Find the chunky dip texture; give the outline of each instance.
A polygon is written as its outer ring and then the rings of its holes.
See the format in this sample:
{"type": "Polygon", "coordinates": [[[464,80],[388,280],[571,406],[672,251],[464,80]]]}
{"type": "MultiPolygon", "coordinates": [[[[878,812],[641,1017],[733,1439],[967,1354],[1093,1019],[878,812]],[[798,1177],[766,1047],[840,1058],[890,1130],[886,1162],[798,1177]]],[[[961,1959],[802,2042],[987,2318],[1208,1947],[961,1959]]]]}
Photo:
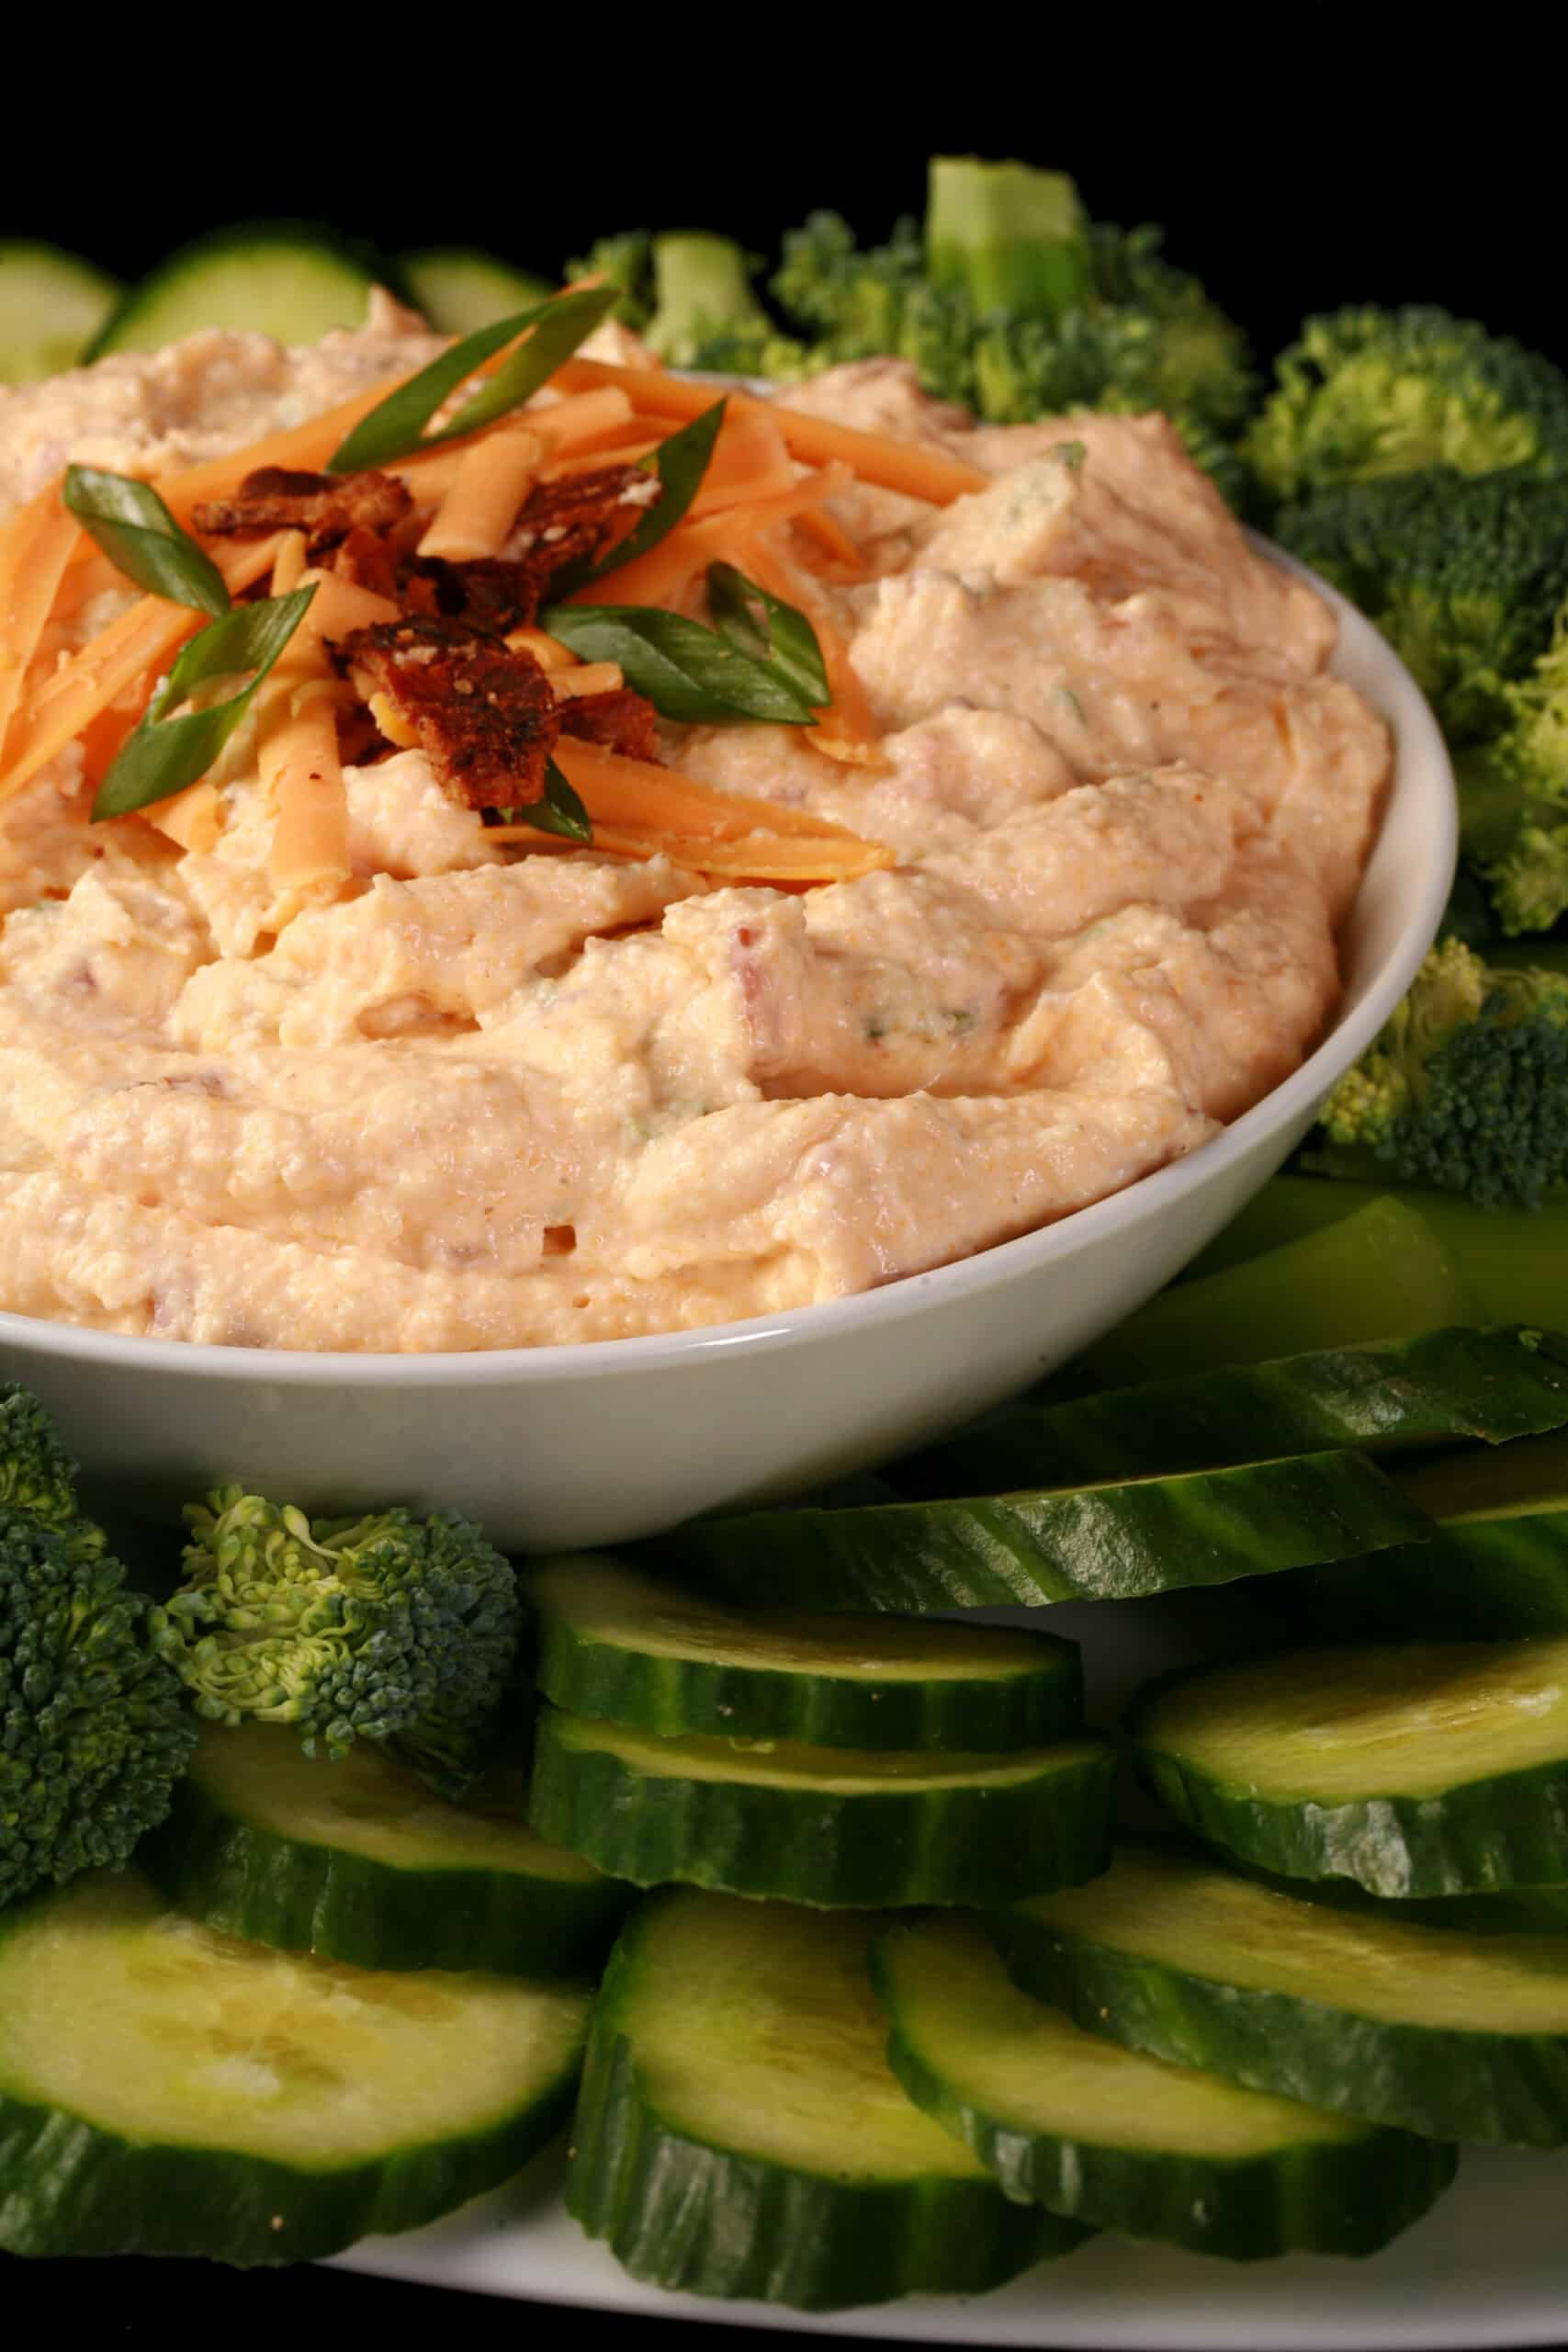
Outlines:
{"type": "MultiPolygon", "coordinates": [[[[1335,938],[1368,853],[1391,753],[1384,724],[1326,668],[1335,623],[1317,595],[1259,557],[1162,419],[1102,415],[990,428],[924,399],[901,364],[867,361],[793,392],[792,406],[958,455],[995,481],[942,508],[853,482],[830,509],[862,560],[818,580],[874,724],[875,741],[830,757],[798,726],[660,727],[660,756],[699,783],[827,820],[893,853],[890,866],[810,889],[729,886],[676,863],[507,839],[443,786],[423,749],[387,748],[344,769],[352,875],[330,891],[276,882],[268,797],[245,729],[224,752],[208,819],[182,843],[140,815],[91,825],[87,751],[73,742],[0,809],[0,1307],[107,1329],[256,1347],[412,1351],[542,1345],[696,1327],[849,1295],[959,1258],[1073,1212],[1191,1149],[1287,1075],[1314,1044],[1337,997],[1335,938]]],[[[217,333],[0,397],[0,523],[72,459],[146,476],[257,438],[423,363],[438,346],[389,310],[306,352],[217,333]]],[[[63,626],[60,659],[110,622],[131,593],[110,590],[63,626]]]]}

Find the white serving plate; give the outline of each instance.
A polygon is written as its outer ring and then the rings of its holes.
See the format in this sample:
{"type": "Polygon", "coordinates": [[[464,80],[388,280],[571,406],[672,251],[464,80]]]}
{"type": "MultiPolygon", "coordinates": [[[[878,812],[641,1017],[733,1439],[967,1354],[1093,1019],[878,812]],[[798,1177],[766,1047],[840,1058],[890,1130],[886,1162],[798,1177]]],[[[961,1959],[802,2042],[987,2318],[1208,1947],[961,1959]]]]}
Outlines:
{"type": "MultiPolygon", "coordinates": [[[[584,2239],[559,2203],[560,2152],[545,2156],[515,2183],[443,2223],[405,2237],[365,2241],[334,2267],[490,2294],[682,2320],[936,2343],[1048,2347],[1056,2352],[1436,2352],[1568,2343],[1568,2154],[1468,2149],[1462,2154],[1459,2181],[1423,2220],[1382,2253],[1363,2262],[1299,2256],[1245,2267],[1102,2235],[989,2296],[965,2299],[923,2296],[822,2317],[665,2293],[633,2281],[601,2246],[584,2239]]],[[[1145,1602],[1063,1604],[1049,1611],[1049,1627],[1083,1643],[1092,1717],[1111,1721],[1135,1682],[1267,1623],[1235,1587],[1145,1602]]]]}

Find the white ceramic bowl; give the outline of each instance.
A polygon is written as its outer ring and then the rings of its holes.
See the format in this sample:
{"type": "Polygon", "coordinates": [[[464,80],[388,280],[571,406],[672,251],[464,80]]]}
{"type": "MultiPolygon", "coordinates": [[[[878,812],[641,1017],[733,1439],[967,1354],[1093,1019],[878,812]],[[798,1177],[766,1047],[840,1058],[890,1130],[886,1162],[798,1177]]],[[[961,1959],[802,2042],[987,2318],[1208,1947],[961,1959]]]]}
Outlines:
{"type": "Polygon", "coordinates": [[[1397,763],[1383,823],[1343,942],[1346,995],[1333,1032],[1297,1072],[1218,1136],[1187,1158],[1050,1227],[864,1295],[707,1329],[592,1344],[427,1356],[257,1351],[109,1335],[0,1313],[0,1374],[25,1381],[47,1402],[102,1495],[134,1511],[160,1510],[229,1478],[315,1507],[350,1508],[394,1500],[467,1510],[510,1549],[630,1540],[713,1507],[787,1492],[872,1463],[987,1407],[1079,1351],[1177,1273],[1280,1165],[1336,1080],[1371,1041],[1405,989],[1436,931],[1452,878],[1457,823],[1451,771],[1437,724],[1410,676],[1370,626],[1338,599],[1343,630],[1334,666],[1393,723],[1397,763]]]}

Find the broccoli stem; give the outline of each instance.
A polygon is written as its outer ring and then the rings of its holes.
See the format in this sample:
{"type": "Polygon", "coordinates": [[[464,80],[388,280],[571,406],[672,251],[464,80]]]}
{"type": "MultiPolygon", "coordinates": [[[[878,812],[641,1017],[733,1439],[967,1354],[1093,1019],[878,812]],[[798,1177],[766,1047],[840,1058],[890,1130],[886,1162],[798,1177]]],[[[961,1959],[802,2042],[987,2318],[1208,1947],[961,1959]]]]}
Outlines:
{"type": "Polygon", "coordinates": [[[675,364],[689,364],[699,343],[716,332],[753,326],[767,327],[771,323],[751,288],[747,257],[739,243],[722,236],[698,231],[663,233],[654,239],[655,309],[643,337],[660,356],[675,364]]]}
{"type": "Polygon", "coordinates": [[[928,274],[934,284],[964,288],[979,315],[997,311],[1054,322],[1089,304],[1093,288],[1087,225],[1076,187],[1070,177],[1013,162],[988,163],[973,157],[932,157],[929,171],[926,243],[928,274]]]}
{"type": "Polygon", "coordinates": [[[1484,1319],[1456,1253],[1416,1208],[1385,1193],[1373,1195],[1348,1214],[1160,1293],[1074,1364],[1072,1378],[1108,1387],[1214,1365],[1255,1363],[1302,1351],[1420,1334],[1430,1329],[1484,1319]]]}
{"type": "Polygon", "coordinates": [[[1288,1174],[1273,1179],[1188,1270],[1193,1279],[1182,1288],[1199,1289],[1209,1279],[1320,1234],[1381,1200],[1392,1200],[1419,1216],[1454,1261],[1483,1320],[1541,1325],[1568,1331],[1568,1191],[1549,1194],[1540,1209],[1480,1206],[1453,1194],[1429,1189],[1288,1174]]]}

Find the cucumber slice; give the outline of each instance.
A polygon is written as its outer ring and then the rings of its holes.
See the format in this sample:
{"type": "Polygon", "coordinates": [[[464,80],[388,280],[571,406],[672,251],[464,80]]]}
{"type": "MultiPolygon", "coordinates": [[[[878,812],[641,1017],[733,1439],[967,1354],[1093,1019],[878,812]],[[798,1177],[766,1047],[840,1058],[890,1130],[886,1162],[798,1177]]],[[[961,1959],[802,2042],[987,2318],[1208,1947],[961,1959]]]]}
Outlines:
{"type": "Polygon", "coordinates": [[[1450,1328],[1404,1340],[1307,1352],[1254,1365],[1222,1366],[1046,1406],[1024,1404],[1000,1409],[950,1442],[906,1460],[894,1474],[900,1489],[915,1495],[969,1493],[1055,1481],[1115,1477],[1134,1465],[1143,1475],[1164,1475],[1344,1446],[1379,1452],[1472,1438],[1494,1445],[1568,1424],[1568,1338],[1516,1326],[1495,1329],[1450,1328]]]}
{"type": "Polygon", "coordinates": [[[1255,1363],[1307,1351],[1379,1341],[1484,1320],[1460,1259],[1416,1208],[1390,1194],[1379,1194],[1359,1209],[1295,1240],[1210,1275],[1173,1285],[1162,1292],[1079,1358],[1072,1372],[1076,1387],[1111,1387],[1220,1364],[1255,1363]]]}
{"type": "Polygon", "coordinates": [[[1264,1869],[1293,1879],[1347,1878],[1382,1897],[1429,1897],[1478,1893],[1568,1880],[1568,1639],[1483,1645],[1413,1643],[1348,1648],[1294,1649],[1166,1678],[1134,1703],[1130,1727],[1137,1770],[1147,1789],[1202,1838],[1264,1869]]]}
{"type": "Polygon", "coordinates": [[[887,1506],[765,1510],[693,1521],[651,1548],[672,1570],[762,1608],[773,1598],[816,1609],[908,1611],[1127,1598],[1269,1574],[1423,1538],[1432,1523],[1371,1461],[1356,1452],[1334,1451],[1174,1476],[887,1506]]]}
{"type": "Polygon", "coordinates": [[[978,1924],[947,1917],[887,1929],[873,1947],[873,1978],[890,2020],[889,2064],[911,2098],[976,2153],[1008,2192],[1068,2218],[1235,2259],[1255,2259],[1297,2249],[1357,2256],[1377,2251],[1427,2210],[1456,2173],[1457,2150],[1399,2130],[1327,2113],[1098,2040],[1013,1984],[978,1924]]]}
{"type": "MultiPolygon", "coordinates": [[[[1455,1193],[1415,1186],[1389,1187],[1352,1181],[1291,1175],[1272,1178],[1189,1268],[1189,1276],[1202,1277],[1321,1229],[1382,1197],[1419,1214],[1458,1271],[1484,1321],[1540,1323],[1568,1330],[1568,1190],[1549,1193],[1537,1209],[1483,1207],[1455,1193]]],[[[1553,944],[1535,937],[1518,944],[1528,962],[1553,944]]]]}
{"type": "Polygon", "coordinates": [[[286,345],[311,345],[332,329],[362,326],[374,280],[358,256],[323,232],[290,223],[264,223],[219,232],[179,249],[130,291],[88,348],[89,359],[123,350],[153,351],[205,329],[265,334],[286,345]]]}
{"type": "Polygon", "coordinates": [[[603,1555],[583,1555],[535,1569],[525,1585],[539,1616],[538,1685],[552,1701],[570,1711],[665,1736],[710,1733],[729,1737],[784,1738],[833,1747],[1007,1751],[1075,1735],[1082,1727],[1082,1668],[1077,1645],[1048,1634],[872,1616],[748,1615],[680,1593],[603,1555]]]}
{"type": "Polygon", "coordinates": [[[547,299],[556,288],[548,280],[522,272],[497,257],[476,249],[446,246],[403,254],[398,264],[398,277],[412,302],[436,332],[459,336],[513,315],[547,299]]]}
{"type": "Polygon", "coordinates": [[[1519,1441],[1498,1453],[1466,1450],[1400,1475],[1404,1494],[1439,1522],[1429,1543],[1392,1547],[1372,1561],[1318,1567],[1284,1582],[1278,1600],[1336,1639],[1379,1632],[1481,1639],[1568,1634],[1568,1438],[1556,1435],[1519,1441]]]}
{"type": "Polygon", "coordinates": [[[634,1894],[576,1856],[547,1845],[529,1827],[521,1775],[496,1774],[460,1807],[444,1802],[370,1742],[359,1741],[341,1762],[309,1758],[286,1727],[254,1723],[231,1729],[206,1725],[187,1779],[177,1788],[172,1819],[139,1849],[139,1859],[169,1902],[215,1929],[261,1943],[372,1968],[476,1970],[550,1977],[593,1967],[602,1960],[634,1894]]]}
{"type": "Polygon", "coordinates": [[[567,2186],[568,2209],[637,2277],[669,2289],[823,2310],[875,2302],[913,2291],[979,2293],[1083,2241],[1083,2229],[1009,2200],[973,2154],[908,2102],[886,2064],[886,2026],[866,1970],[873,1920],[681,1893],[654,1899],[623,1930],[596,2007],[567,2186]]]}
{"type": "Polygon", "coordinates": [[[74,366],[121,298],[118,282],[80,257],[36,241],[0,241],[0,383],[15,384],[48,379],[74,366]]]}
{"type": "Polygon", "coordinates": [[[1316,1880],[1308,1886],[1247,1863],[1236,1863],[1246,1875],[1276,1891],[1350,1910],[1356,1914],[1463,1931],[1479,1936],[1548,1934],[1568,1937],[1568,1883],[1459,1896],[1387,1899],[1370,1894],[1352,1882],[1340,1879],[1316,1880]]]}
{"type": "Polygon", "coordinates": [[[538,1723],[530,1813],[540,1833],[617,1876],[644,1885],[669,1881],[824,1906],[1005,1902],[1027,1890],[1077,1883],[1103,1868],[1108,1859],[1115,1754],[1108,1743],[1091,1740],[1007,1756],[931,1755],[815,1748],[784,1742],[752,1745],[700,1737],[667,1739],[546,1708],[538,1723]]]}
{"type": "Polygon", "coordinates": [[[38,2256],[164,2253],[254,2266],[321,2257],[368,2233],[418,2227],[513,2176],[569,2114],[592,2002],[585,1988],[475,1975],[364,1972],[243,1945],[164,1910],[144,1880],[130,1874],[87,1880],[10,1916],[0,1934],[0,2246],[38,2256]]]}
{"type": "Polygon", "coordinates": [[[1088,2030],[1179,2064],[1211,2070],[1262,2090],[1438,2138],[1553,2147],[1568,2142],[1568,1936],[1472,1936],[1299,1898],[1253,1883],[1187,1853],[1132,1847],[1090,1887],[1045,1894],[994,1914],[988,1923],[1016,1983],[1062,2007],[1088,2030]]]}

